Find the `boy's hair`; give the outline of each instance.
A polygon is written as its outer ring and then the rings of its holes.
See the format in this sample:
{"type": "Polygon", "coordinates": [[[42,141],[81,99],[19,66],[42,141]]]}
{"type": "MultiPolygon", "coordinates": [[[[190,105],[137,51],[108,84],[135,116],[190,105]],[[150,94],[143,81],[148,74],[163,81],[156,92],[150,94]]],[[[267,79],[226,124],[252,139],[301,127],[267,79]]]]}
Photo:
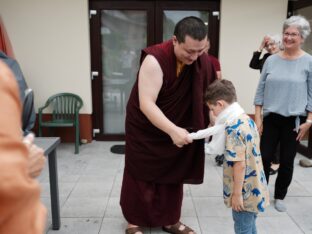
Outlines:
{"type": "Polygon", "coordinates": [[[231,104],[236,101],[237,101],[236,91],[234,86],[232,82],[228,80],[224,79],[220,80],[217,80],[210,84],[207,89],[205,95],[204,100],[210,104],[216,104],[217,101],[222,100],[226,101],[227,103],[231,104]]]}

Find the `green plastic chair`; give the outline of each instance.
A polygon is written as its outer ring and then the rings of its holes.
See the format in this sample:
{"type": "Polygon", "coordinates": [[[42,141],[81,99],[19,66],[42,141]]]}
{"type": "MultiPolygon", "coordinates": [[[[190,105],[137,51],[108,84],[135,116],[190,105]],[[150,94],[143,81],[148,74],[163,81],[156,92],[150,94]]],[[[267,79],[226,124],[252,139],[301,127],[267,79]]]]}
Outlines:
{"type": "Polygon", "coordinates": [[[42,137],[42,127],[75,127],[75,154],[79,153],[80,132],[79,129],[79,111],[83,104],[82,100],[78,95],[70,93],[60,93],[52,96],[47,100],[44,106],[39,108],[39,136],[42,137]],[[42,121],[42,114],[44,109],[49,107],[53,108],[52,109],[52,120],[46,121],[42,121]]]}

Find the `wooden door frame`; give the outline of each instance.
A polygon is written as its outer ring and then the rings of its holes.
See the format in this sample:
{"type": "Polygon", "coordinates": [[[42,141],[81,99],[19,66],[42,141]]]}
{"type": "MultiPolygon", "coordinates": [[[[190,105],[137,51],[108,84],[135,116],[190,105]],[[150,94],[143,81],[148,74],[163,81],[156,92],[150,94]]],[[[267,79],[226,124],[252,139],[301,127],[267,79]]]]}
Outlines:
{"type": "Polygon", "coordinates": [[[311,0],[298,0],[296,1],[288,1],[288,11],[290,14],[291,15],[294,10],[300,9],[306,7],[311,6],[312,4],[311,0]]]}

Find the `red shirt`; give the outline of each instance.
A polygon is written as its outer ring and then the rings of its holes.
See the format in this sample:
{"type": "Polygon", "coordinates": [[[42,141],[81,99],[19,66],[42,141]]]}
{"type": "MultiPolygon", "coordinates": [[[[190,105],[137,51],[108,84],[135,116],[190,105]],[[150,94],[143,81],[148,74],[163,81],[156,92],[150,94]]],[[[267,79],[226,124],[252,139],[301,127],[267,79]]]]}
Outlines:
{"type": "Polygon", "coordinates": [[[214,68],[215,68],[216,71],[221,71],[221,68],[219,60],[215,57],[209,54],[208,53],[209,58],[212,63],[214,68]]]}

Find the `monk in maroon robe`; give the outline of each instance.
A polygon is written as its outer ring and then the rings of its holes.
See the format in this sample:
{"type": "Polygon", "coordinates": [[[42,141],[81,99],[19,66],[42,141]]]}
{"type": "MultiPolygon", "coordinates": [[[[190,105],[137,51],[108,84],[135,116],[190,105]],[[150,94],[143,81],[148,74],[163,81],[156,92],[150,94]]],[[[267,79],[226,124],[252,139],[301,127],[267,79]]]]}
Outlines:
{"type": "Polygon", "coordinates": [[[139,234],[144,233],[140,227],[153,227],[162,226],[165,231],[172,233],[184,233],[191,234],[195,232],[180,222],[183,193],[183,184],[199,184],[203,182],[204,166],[204,140],[192,142],[187,136],[189,132],[205,128],[208,124],[209,118],[203,96],[208,85],[215,80],[216,74],[205,52],[207,37],[207,26],[197,17],[187,17],[177,23],[172,40],[146,48],[142,51],[140,68],[137,80],[133,88],[127,105],[126,124],[126,144],[125,165],[120,202],[124,216],[129,223],[125,234],[139,234]]]}

